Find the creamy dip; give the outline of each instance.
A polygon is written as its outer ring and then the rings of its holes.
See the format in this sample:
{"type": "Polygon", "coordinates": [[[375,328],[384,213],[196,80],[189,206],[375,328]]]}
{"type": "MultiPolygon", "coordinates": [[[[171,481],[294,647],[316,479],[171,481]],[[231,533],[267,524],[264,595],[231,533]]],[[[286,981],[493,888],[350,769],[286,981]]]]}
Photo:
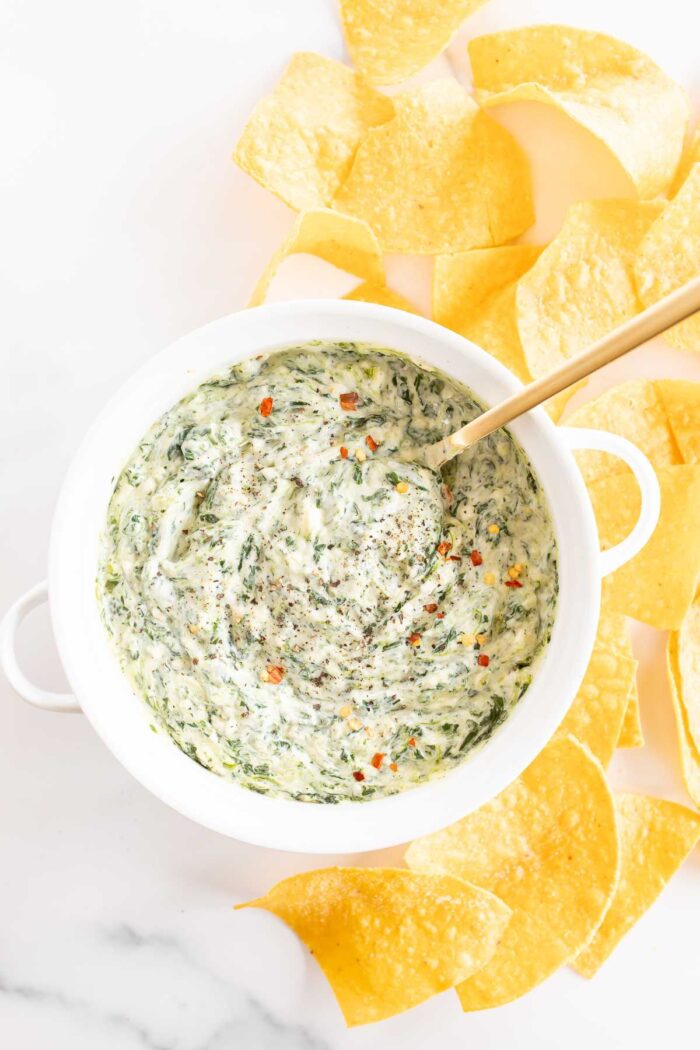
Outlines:
{"type": "Polygon", "coordinates": [[[315,802],[363,799],[396,793],[456,766],[495,731],[530,685],[536,664],[551,634],[557,594],[557,547],[543,492],[523,452],[506,430],[494,433],[435,474],[409,449],[429,444],[478,415],[483,408],[465,386],[437,371],[386,349],[350,343],[319,343],[291,347],[241,363],[204,383],[163,415],[146,433],[116,482],[109,509],[96,588],[104,622],[128,679],[155,712],[155,720],[190,758],[223,777],[261,793],[315,802]]]}

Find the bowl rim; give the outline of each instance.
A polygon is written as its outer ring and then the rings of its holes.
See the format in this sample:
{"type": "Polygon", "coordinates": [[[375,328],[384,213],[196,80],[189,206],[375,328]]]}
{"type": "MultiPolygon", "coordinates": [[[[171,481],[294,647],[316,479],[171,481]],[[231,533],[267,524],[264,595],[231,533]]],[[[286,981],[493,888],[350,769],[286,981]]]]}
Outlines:
{"type": "Polygon", "coordinates": [[[559,548],[559,597],[552,638],[527,693],[487,744],[450,772],[392,796],[326,805],[271,798],[223,780],[186,757],[165,733],[150,733],[150,708],[130,690],[99,619],[94,593],[96,537],[89,533],[90,523],[103,522],[114,476],[153,419],[206,378],[239,359],[315,337],[292,334],[315,326],[320,333],[338,328],[336,336],[317,334],[320,340],[348,338],[384,345],[419,358],[425,354],[405,346],[419,346],[432,361],[452,376],[454,363],[470,375],[456,375],[487,403],[521,389],[521,382],[491,355],[464,338],[426,318],[384,306],[355,301],[321,299],[270,304],[224,316],[181,337],[148,360],[114,394],[95,419],[75,455],[63,482],[52,524],[49,557],[49,589],[52,622],[62,663],[84,713],[109,749],[139,782],[172,808],[203,825],[251,844],[304,853],[356,853],[395,845],[443,827],[488,801],[523,771],[550,738],[567,711],[583,678],[595,637],[600,599],[599,551],[596,526],[587,491],[570,449],[541,407],[509,427],[532,462],[549,504],[559,548]],[[237,340],[253,347],[242,354],[232,349],[237,340]],[[152,403],[157,403],[146,425],[141,422],[152,403]],[[112,467],[107,478],[107,447],[111,447],[112,467]],[[343,326],[362,334],[342,335],[343,326]]]}

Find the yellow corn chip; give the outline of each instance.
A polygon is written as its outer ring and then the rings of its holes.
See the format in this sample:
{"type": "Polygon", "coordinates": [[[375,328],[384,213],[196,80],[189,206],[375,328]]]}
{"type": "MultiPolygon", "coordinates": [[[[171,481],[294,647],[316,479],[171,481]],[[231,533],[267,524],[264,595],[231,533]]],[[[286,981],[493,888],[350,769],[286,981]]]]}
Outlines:
{"type": "Polygon", "coordinates": [[[693,382],[685,380],[656,380],[656,387],[666,412],[671,429],[681,456],[684,462],[700,464],[700,382],[693,382]]]}
{"type": "MultiPolygon", "coordinates": [[[[528,383],[532,378],[526,364],[517,328],[515,313],[515,293],[517,281],[533,264],[541,253],[542,248],[526,245],[516,245],[441,255],[436,258],[433,283],[433,313],[436,321],[464,336],[493,355],[523,382],[528,383]]],[[[584,383],[580,383],[549,400],[545,406],[554,421],[559,418],[567,402],[584,383]]]]}
{"type": "MultiPolygon", "coordinates": [[[[678,632],[677,649],[678,667],[681,686],[681,701],[684,707],[689,733],[696,750],[700,753],[700,595],[698,595],[685,616],[678,632]]],[[[700,544],[700,535],[696,541],[700,544]]]]}
{"type": "Polygon", "coordinates": [[[464,1010],[475,1010],[497,1006],[523,995],[580,952],[589,941],[605,913],[616,887],[618,868],[618,841],[613,799],[602,768],[583,745],[571,737],[552,740],[523,774],[493,801],[444,830],[413,842],[405,857],[412,870],[450,873],[490,888],[514,910],[500,945],[488,964],[457,989],[464,1010]]]}
{"type": "MultiPolygon", "coordinates": [[[[491,354],[496,358],[523,383],[528,383],[530,378],[519,338],[515,321],[515,287],[513,283],[500,290],[475,307],[474,311],[466,318],[457,330],[460,334],[491,354]]],[[[495,251],[509,251],[506,249],[489,249],[495,251]]],[[[454,325],[445,325],[452,329],[454,325]]]]}
{"type": "Polygon", "coordinates": [[[336,196],[333,206],[342,212],[358,216],[373,227],[385,251],[424,254],[457,251],[502,243],[522,233],[534,221],[529,169],[525,156],[509,133],[480,110],[461,86],[454,80],[436,80],[419,89],[395,97],[396,116],[385,124],[369,131],[357,151],[351,171],[336,196]]]}
{"type": "Polygon", "coordinates": [[[634,679],[631,685],[625,714],[616,747],[630,749],[644,746],[644,738],[641,720],[638,691],[636,681],[634,679]]]}
{"type": "Polygon", "coordinates": [[[493,894],[449,875],[416,874],[403,869],[359,868],[330,868],[293,875],[274,886],[266,896],[238,907],[260,907],[272,912],[289,925],[314,955],[330,983],[348,1025],[352,1026],[377,1021],[401,1012],[450,987],[486,964],[497,948],[510,917],[510,909],[493,894]]]}
{"type": "Polygon", "coordinates": [[[271,282],[279,267],[287,256],[297,253],[306,253],[316,255],[333,265],[375,283],[384,284],[384,267],[380,249],[372,229],[361,220],[340,214],[328,209],[317,209],[300,213],[286,239],[273,255],[258,282],[250,299],[249,306],[256,306],[264,301],[271,282]]]}
{"type": "MultiPolygon", "coordinates": [[[[629,381],[606,391],[596,399],[580,407],[566,421],[566,426],[587,427],[605,430],[626,437],[641,449],[656,467],[662,467],[683,463],[670,423],[666,406],[660,395],[657,382],[646,379],[629,381]]],[[[591,482],[609,473],[626,473],[629,469],[620,459],[607,453],[585,450],[576,453],[576,459],[586,481],[591,482]]]]}
{"type": "MultiPolygon", "coordinates": [[[[606,430],[628,438],[642,450],[656,467],[700,462],[700,383],[683,380],[657,380],[639,379],[624,383],[605,392],[596,399],[576,410],[566,421],[567,426],[591,427],[606,430]]],[[[606,453],[585,451],[575,453],[586,482],[591,482],[608,473],[624,473],[629,470],[621,460],[606,453]]]]}
{"type": "Polygon", "coordinates": [[[515,283],[534,263],[541,253],[542,248],[526,245],[520,245],[475,250],[438,256],[435,262],[433,282],[433,314],[436,321],[466,337],[496,357],[523,382],[530,382],[531,376],[526,364],[515,321],[515,283]]]}
{"type": "Polygon", "coordinates": [[[379,84],[392,84],[408,78],[425,66],[443,51],[462,21],[483,4],[484,0],[409,0],[339,0],[344,34],[353,63],[372,81],[379,84]]]}
{"type": "Polygon", "coordinates": [[[662,207],[659,203],[609,199],[577,203],[571,206],[560,231],[533,266],[518,282],[516,297],[517,323],[526,361],[532,375],[538,378],[589,346],[596,340],[640,310],[634,282],[633,268],[640,241],[662,207]]]}
{"type": "Polygon", "coordinates": [[[418,309],[401,295],[384,285],[365,281],[343,297],[347,300],[362,301],[391,307],[416,314],[421,313],[418,309]]]}
{"type": "Polygon", "coordinates": [[[678,653],[678,632],[672,632],[669,636],[667,650],[667,670],[676,721],[682,771],[688,794],[696,806],[700,808],[700,753],[695,746],[689,730],[686,710],[683,693],[683,685],[680,675],[678,653]]]}
{"type": "Polygon", "coordinates": [[[357,147],[368,129],[390,119],[394,111],[391,100],[372,89],[362,78],[340,63],[313,53],[304,52],[295,54],[272,93],[258,103],[249,119],[235,148],[234,160],[247,173],[293,208],[298,210],[328,206],[349,170],[357,147]]]}
{"type": "MultiPolygon", "coordinates": [[[[647,232],[640,245],[635,270],[638,293],[643,305],[648,306],[700,274],[700,163],[695,163],[680,190],[647,232]]],[[[700,315],[696,314],[664,333],[663,337],[670,345],[683,350],[700,350],[700,315]]]]}
{"type": "Polygon", "coordinates": [[[684,183],[691,169],[694,164],[700,162],[700,127],[696,127],[688,136],[682,154],[680,163],[676,172],[671,192],[674,196],[684,183]]]}
{"type": "Polygon", "coordinates": [[[586,977],[592,977],[628,931],[643,915],[659,895],[675,872],[700,839],[700,816],[683,806],[666,800],[623,793],[616,800],[620,831],[621,863],[619,884],[609,909],[591,943],[573,962],[573,968],[586,977]]]}
{"type": "Polygon", "coordinates": [[[607,767],[618,743],[625,717],[630,692],[638,665],[632,654],[625,617],[603,609],[592,654],[582,683],[570,708],[557,731],[557,735],[573,735],[582,743],[586,745],[603,766],[607,767]]]}
{"type": "Polygon", "coordinates": [[[523,100],[552,104],[585,128],[608,148],[627,173],[641,198],[650,198],[667,191],[680,161],[689,108],[684,91],[645,55],[624,42],[599,33],[555,25],[538,25],[496,33],[471,40],[468,48],[479,102],[490,105],[523,100]]]}
{"type": "MultiPolygon", "coordinates": [[[[611,610],[626,614],[660,629],[678,629],[693,599],[700,570],[700,466],[680,465],[656,469],[661,491],[661,515],[654,534],[637,556],[605,579],[602,589],[611,610]]],[[[639,514],[640,496],[636,481],[631,474],[609,474],[589,485],[589,492],[595,513],[602,547],[606,549],[623,539],[630,531],[639,514]]]]}

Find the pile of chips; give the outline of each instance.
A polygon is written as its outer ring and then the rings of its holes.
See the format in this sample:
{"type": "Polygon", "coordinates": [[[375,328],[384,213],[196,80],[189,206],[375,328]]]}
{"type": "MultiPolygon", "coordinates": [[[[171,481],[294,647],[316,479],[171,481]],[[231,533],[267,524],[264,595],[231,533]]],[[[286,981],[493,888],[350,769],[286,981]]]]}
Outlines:
{"type": "MultiPolygon", "coordinates": [[[[700,272],[700,135],[688,136],[686,95],[651,59],[625,43],[598,33],[547,24],[491,34],[469,42],[474,97],[454,79],[435,80],[389,97],[376,87],[402,82],[440,54],[464,19],[485,0],[339,0],[345,35],[356,70],[314,53],[296,54],[271,94],[256,105],[233,154],[239,166],[299,213],[292,229],[256,285],[250,305],[262,303],[276,270],[290,253],[312,253],[361,279],[347,297],[418,311],[387,286],[383,254],[434,255],[433,319],[487,349],[524,382],[543,375],[625,320],[700,272]],[[605,145],[627,175],[635,197],[575,202],[549,245],[512,244],[535,220],[528,160],[512,136],[486,113],[487,107],[524,99],[555,106],[605,145]]],[[[593,975],[700,839],[700,814],[674,802],[611,791],[605,772],[616,748],[644,746],[627,615],[669,633],[667,660],[683,774],[691,801],[700,804],[700,382],[640,379],[613,388],[568,416],[566,425],[603,428],[631,439],[651,459],[661,486],[661,515],[655,533],[640,554],[606,579],[595,646],[579,692],[555,736],[525,772],[495,799],[460,822],[409,845],[405,869],[331,868],[291,877],[248,905],[269,909],[291,926],[317,957],[350,1026],[383,1019],[454,986],[464,1011],[494,1007],[520,997],[567,963],[588,978],[593,975]]],[[[640,495],[629,468],[602,452],[579,453],[604,549],[628,534],[638,514],[640,495]]],[[[700,350],[700,314],[667,333],[669,347],[700,350]]],[[[548,405],[554,419],[562,414],[571,390],[548,405]]]]}

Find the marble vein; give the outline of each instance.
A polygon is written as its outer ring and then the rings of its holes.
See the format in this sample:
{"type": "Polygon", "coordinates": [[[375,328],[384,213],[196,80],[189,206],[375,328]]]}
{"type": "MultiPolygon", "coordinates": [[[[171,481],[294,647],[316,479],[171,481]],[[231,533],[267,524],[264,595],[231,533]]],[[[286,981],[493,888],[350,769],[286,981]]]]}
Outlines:
{"type": "Polygon", "coordinates": [[[301,1025],[285,1023],[256,998],[195,960],[185,944],[174,937],[160,933],[143,933],[128,923],[123,922],[107,927],[99,927],[79,970],[88,973],[88,986],[79,991],[71,975],[55,973],[55,965],[44,971],[42,981],[16,978],[0,971],[0,1005],[13,999],[67,1012],[76,1026],[100,1026],[138,1050],[262,1050],[329,1050],[328,1044],[301,1025]],[[116,973],[120,977],[118,987],[105,987],[116,973]],[[144,987],[153,989],[153,1001],[143,997],[144,987]],[[55,987],[69,976],[68,988],[55,987]],[[104,998],[122,1000],[118,1007],[104,998]],[[132,999],[130,1006],[122,1005],[132,999]]]}

